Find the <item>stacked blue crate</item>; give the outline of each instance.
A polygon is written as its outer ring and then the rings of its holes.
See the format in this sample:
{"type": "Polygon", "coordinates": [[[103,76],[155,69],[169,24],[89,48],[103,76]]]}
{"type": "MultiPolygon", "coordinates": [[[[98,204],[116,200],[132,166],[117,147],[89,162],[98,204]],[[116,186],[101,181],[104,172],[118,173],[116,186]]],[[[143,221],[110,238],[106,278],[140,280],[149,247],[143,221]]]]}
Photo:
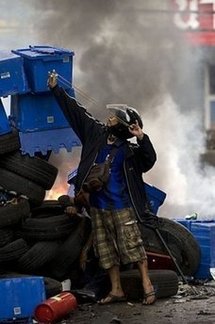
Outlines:
{"type": "Polygon", "coordinates": [[[11,129],[8,118],[7,117],[3,104],[1,98],[0,100],[0,135],[3,135],[10,132],[11,130],[11,129]]]}
{"type": "Polygon", "coordinates": [[[163,203],[166,197],[166,193],[156,187],[151,185],[147,183],[145,183],[145,189],[146,195],[152,211],[156,216],[157,213],[159,208],[163,203]]]}
{"type": "Polygon", "coordinates": [[[30,89],[29,93],[13,95],[11,99],[11,111],[10,118],[12,122],[18,129],[20,133],[21,148],[23,153],[28,153],[32,156],[36,152],[41,152],[44,154],[51,150],[57,153],[61,147],[68,149],[66,151],[71,151],[73,146],[80,146],[80,141],[68,123],[53,95],[50,91],[47,85],[48,73],[54,70],[59,74],[59,85],[65,89],[71,96],[74,96],[74,89],[72,88],[73,68],[73,59],[74,53],[66,49],[52,47],[50,46],[29,46],[29,48],[13,50],[13,53],[20,56],[24,62],[24,68],[30,89]]]}
{"type": "Polygon", "coordinates": [[[29,90],[29,88],[26,76],[24,72],[24,62],[23,58],[18,55],[15,54],[7,51],[0,51],[0,97],[5,97],[9,95],[20,93],[27,93],[29,90]]]}
{"type": "Polygon", "coordinates": [[[190,232],[192,228],[192,224],[202,223],[211,224],[209,223],[213,224],[214,222],[214,220],[201,220],[185,219],[180,218],[175,220],[177,221],[177,222],[184,226],[185,226],[190,232]]]}
{"type": "Polygon", "coordinates": [[[211,268],[215,267],[215,248],[214,250],[215,242],[215,223],[213,222],[195,222],[191,223],[191,231],[192,233],[199,243],[201,250],[201,261],[198,269],[194,276],[195,276],[196,279],[211,279],[210,268],[211,268]]]}
{"type": "Polygon", "coordinates": [[[199,267],[194,275],[194,279],[203,279],[201,280],[209,279],[213,279],[210,272],[210,268],[215,267],[215,248],[214,250],[215,242],[215,220],[195,220],[177,219],[176,221],[186,227],[193,235],[199,244],[201,251],[201,259],[199,267]]]}
{"type": "MultiPolygon", "coordinates": [[[[28,83],[24,71],[24,62],[23,58],[13,53],[6,51],[0,51],[0,97],[7,97],[8,95],[20,93],[24,94],[29,91],[28,83]]],[[[6,113],[2,102],[0,98],[0,136],[11,132],[11,125],[6,114],[6,113]]]]}
{"type": "Polygon", "coordinates": [[[43,277],[31,276],[30,277],[26,276],[27,277],[18,277],[14,278],[0,279],[0,323],[9,323],[10,321],[22,323],[31,323],[31,320],[34,314],[34,311],[37,306],[46,299],[45,290],[45,286],[43,277]]]}
{"type": "Polygon", "coordinates": [[[57,48],[50,46],[29,46],[29,48],[22,49],[12,50],[12,52],[21,57],[24,61],[24,68],[26,76],[30,86],[31,92],[37,93],[50,91],[47,86],[48,73],[54,70],[60,75],[62,79],[66,80],[66,83],[62,84],[62,87],[66,89],[70,88],[72,86],[73,70],[73,60],[74,52],[61,48],[57,48]]]}

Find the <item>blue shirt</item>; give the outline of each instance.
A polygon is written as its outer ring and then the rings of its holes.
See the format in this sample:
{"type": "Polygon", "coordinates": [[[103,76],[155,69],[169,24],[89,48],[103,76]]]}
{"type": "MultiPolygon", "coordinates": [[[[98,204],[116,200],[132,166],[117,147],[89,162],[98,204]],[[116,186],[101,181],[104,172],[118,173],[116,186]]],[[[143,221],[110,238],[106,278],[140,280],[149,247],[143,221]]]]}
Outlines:
{"type": "Polygon", "coordinates": [[[109,210],[114,209],[121,209],[131,207],[131,203],[130,200],[123,170],[123,165],[125,156],[123,146],[123,142],[118,140],[113,144],[106,144],[99,152],[97,158],[95,162],[100,163],[104,162],[111,150],[113,146],[117,146],[118,148],[114,156],[113,160],[111,164],[111,171],[109,180],[107,186],[103,189],[90,195],[90,206],[100,209],[105,209],[109,210]]]}

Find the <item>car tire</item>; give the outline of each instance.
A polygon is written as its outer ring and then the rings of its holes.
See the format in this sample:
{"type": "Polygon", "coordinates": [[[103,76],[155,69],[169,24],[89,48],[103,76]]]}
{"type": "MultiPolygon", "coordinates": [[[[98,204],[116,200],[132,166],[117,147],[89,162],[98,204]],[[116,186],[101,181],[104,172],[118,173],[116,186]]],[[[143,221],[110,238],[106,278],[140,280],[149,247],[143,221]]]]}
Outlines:
{"type": "Polygon", "coordinates": [[[83,230],[84,226],[83,222],[81,223],[80,223],[77,229],[63,242],[59,248],[55,257],[55,259],[50,265],[51,273],[52,277],[53,277],[58,280],[62,280],[66,279],[75,261],[79,258],[81,250],[84,244],[85,239],[84,236],[83,230]]]}
{"type": "Polygon", "coordinates": [[[22,272],[23,271],[29,273],[35,273],[33,272],[39,269],[47,263],[53,260],[59,247],[60,243],[57,241],[40,241],[35,244],[24,254],[19,258],[18,263],[19,266],[22,272]]]}
{"type": "MultiPolygon", "coordinates": [[[[165,243],[166,243],[177,263],[184,275],[191,276],[195,273],[198,268],[200,262],[201,256],[201,251],[199,245],[197,241],[190,231],[180,224],[173,220],[159,217],[158,220],[158,228],[161,235],[165,243]]],[[[150,228],[143,224],[141,224],[140,227],[141,232],[145,249],[149,252],[164,254],[169,255],[164,245],[154,229],[150,228]]]]}
{"type": "Polygon", "coordinates": [[[57,168],[48,162],[38,157],[31,157],[27,154],[23,156],[19,151],[12,153],[3,155],[0,160],[0,167],[6,169],[34,182],[46,190],[50,190],[54,183],[57,176],[58,170],[57,168]]]}
{"type": "Polygon", "coordinates": [[[40,206],[31,209],[31,213],[33,218],[43,218],[55,216],[63,214],[65,209],[62,205],[59,204],[58,200],[44,200],[40,206]]]}
{"type": "Polygon", "coordinates": [[[0,136],[0,155],[2,155],[6,153],[14,151],[19,149],[21,145],[20,142],[19,134],[17,130],[16,129],[12,129],[12,131],[8,133],[4,134],[0,136]]]}
{"type": "MultiPolygon", "coordinates": [[[[156,298],[163,298],[172,296],[177,294],[178,288],[178,277],[175,271],[169,270],[149,270],[148,273],[156,294],[156,298]]],[[[121,279],[123,290],[130,301],[131,300],[137,300],[135,301],[143,300],[144,293],[141,279],[139,271],[136,269],[121,272],[121,279]]]]}
{"type": "Polygon", "coordinates": [[[25,253],[27,252],[28,248],[27,244],[22,238],[15,240],[1,248],[0,249],[0,262],[4,263],[7,262],[17,260],[25,253]]]}
{"type": "Polygon", "coordinates": [[[17,174],[5,169],[1,168],[0,169],[0,185],[5,189],[9,191],[14,191],[18,194],[21,194],[27,196],[29,200],[30,204],[37,206],[41,204],[45,196],[45,191],[42,187],[31,181],[22,177],[23,176],[17,175],[17,174]]]}
{"type": "Polygon", "coordinates": [[[0,207],[0,228],[10,226],[19,223],[20,220],[23,220],[30,215],[30,206],[27,200],[25,199],[20,199],[16,204],[10,203],[4,206],[0,207]]]}

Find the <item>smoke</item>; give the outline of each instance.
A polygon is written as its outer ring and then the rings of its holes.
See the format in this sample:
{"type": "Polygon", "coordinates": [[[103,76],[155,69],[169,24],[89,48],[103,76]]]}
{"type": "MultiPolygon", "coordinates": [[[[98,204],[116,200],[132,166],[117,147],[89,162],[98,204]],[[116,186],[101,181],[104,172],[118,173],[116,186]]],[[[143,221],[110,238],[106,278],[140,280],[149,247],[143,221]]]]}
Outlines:
{"type": "MultiPolygon", "coordinates": [[[[202,217],[212,217],[215,211],[213,205],[215,194],[211,184],[214,177],[213,167],[203,170],[199,162],[199,157],[204,148],[203,115],[203,105],[200,99],[201,80],[199,74],[202,58],[202,53],[195,52],[186,42],[182,33],[174,27],[172,13],[168,12],[169,1],[149,0],[145,1],[139,0],[134,1],[124,0],[60,0],[40,1],[36,0],[31,2],[39,14],[35,23],[35,29],[41,43],[69,48],[75,51],[74,70],[75,68],[74,85],[89,94],[81,98],[77,90],[78,99],[98,118],[105,119],[105,107],[106,103],[126,103],[137,108],[140,112],[143,118],[145,132],[149,134],[158,154],[158,160],[156,165],[146,176],[146,180],[167,193],[167,199],[159,211],[159,215],[167,217],[182,217],[186,214],[195,211],[202,217]],[[89,100],[89,96],[93,98],[96,104],[89,100]]],[[[61,164],[61,169],[64,164],[65,152],[61,164]]],[[[77,163],[71,160],[71,168],[77,163]]]]}
{"type": "Polygon", "coordinates": [[[154,109],[155,119],[152,121],[149,115],[146,121],[147,127],[153,135],[153,141],[157,147],[158,157],[158,161],[154,168],[146,178],[152,184],[156,183],[159,188],[164,188],[167,194],[166,202],[162,208],[162,216],[173,218],[179,218],[196,211],[200,217],[209,218],[213,215],[214,210],[212,196],[215,196],[215,191],[211,188],[212,174],[213,170],[212,167],[207,175],[201,167],[199,157],[202,152],[204,145],[204,138],[201,129],[201,122],[198,111],[194,110],[190,111],[186,114],[180,112],[178,107],[169,94],[163,95],[163,102],[154,109]]]}

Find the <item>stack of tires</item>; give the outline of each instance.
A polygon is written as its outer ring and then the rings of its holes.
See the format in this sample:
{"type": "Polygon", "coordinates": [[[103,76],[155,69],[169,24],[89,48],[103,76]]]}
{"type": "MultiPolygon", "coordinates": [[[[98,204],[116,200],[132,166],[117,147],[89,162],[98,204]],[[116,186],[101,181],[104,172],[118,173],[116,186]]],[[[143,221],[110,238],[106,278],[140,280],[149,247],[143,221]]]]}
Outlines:
{"type": "Polygon", "coordinates": [[[58,172],[57,168],[45,160],[36,156],[22,155],[20,151],[20,146],[18,132],[14,130],[10,133],[0,136],[0,191],[10,193],[10,196],[15,198],[8,201],[0,206],[0,273],[2,277],[8,276],[8,273],[18,274],[37,275],[41,275],[45,277],[45,282],[48,289],[47,297],[51,295],[50,290],[55,294],[61,291],[62,288],[61,281],[69,277],[72,272],[77,269],[77,261],[89,231],[89,220],[77,216],[73,218],[64,213],[64,209],[59,205],[58,201],[45,201],[44,198],[47,190],[51,189],[55,181],[58,172]],[[52,278],[51,287],[49,282],[48,278],[52,278]]]}
{"type": "Polygon", "coordinates": [[[56,167],[47,162],[47,161],[35,156],[31,157],[28,155],[22,155],[20,151],[16,150],[17,151],[6,153],[1,155],[0,164],[0,185],[5,189],[9,191],[14,191],[19,195],[23,195],[27,197],[31,206],[35,206],[40,205],[43,201],[45,197],[46,191],[51,189],[57,176],[58,171],[56,167]]]}

